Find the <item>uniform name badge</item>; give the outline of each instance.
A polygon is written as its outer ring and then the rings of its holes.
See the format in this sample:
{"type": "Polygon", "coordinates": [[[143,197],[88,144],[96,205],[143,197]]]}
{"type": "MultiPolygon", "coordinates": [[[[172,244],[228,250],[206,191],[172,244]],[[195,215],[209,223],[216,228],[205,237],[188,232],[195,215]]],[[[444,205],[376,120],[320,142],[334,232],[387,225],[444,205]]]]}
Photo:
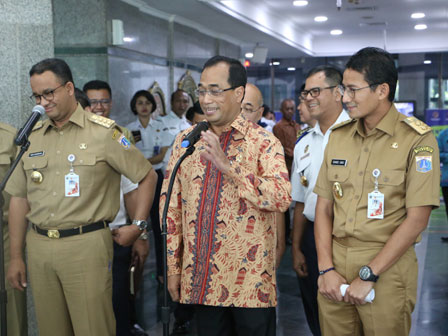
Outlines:
{"type": "Polygon", "coordinates": [[[75,160],[75,155],[71,154],[68,157],[68,162],[69,160],[71,166],[70,171],[66,176],[65,174],[65,197],[79,197],[80,195],[80,187],[79,175],[77,175],[74,171],[73,167],[73,163],[75,160]]]}
{"type": "Polygon", "coordinates": [[[374,169],[372,173],[375,179],[375,190],[368,194],[368,198],[367,217],[373,219],[384,219],[384,194],[378,190],[378,178],[381,173],[379,169],[374,169]]]}

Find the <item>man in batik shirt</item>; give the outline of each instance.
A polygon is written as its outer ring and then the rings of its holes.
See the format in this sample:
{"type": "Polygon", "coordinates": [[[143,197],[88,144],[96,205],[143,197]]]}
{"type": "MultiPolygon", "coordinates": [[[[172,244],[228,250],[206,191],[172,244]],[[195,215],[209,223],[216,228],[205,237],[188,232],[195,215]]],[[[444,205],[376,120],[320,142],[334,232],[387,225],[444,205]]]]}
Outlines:
{"type": "MultiPolygon", "coordinates": [[[[216,55],[205,63],[201,76],[198,92],[201,107],[211,129],[203,133],[194,153],[183,162],[175,181],[167,219],[168,229],[168,287],[173,300],[194,305],[199,335],[275,335],[275,308],[276,304],[275,255],[276,239],[275,212],[285,211],[291,202],[290,185],[282,145],[271,133],[241,117],[240,113],[246,82],[246,71],[239,61],[216,55]]],[[[175,142],[162,189],[161,209],[163,209],[168,183],[173,167],[185,150],[180,145],[184,134],[192,129],[180,133],[175,142]]]]}

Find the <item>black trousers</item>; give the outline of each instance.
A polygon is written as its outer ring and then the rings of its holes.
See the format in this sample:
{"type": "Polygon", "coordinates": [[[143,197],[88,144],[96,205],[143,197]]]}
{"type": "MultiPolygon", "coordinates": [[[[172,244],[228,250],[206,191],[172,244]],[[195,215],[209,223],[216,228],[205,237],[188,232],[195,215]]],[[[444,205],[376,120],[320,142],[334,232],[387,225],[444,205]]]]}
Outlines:
{"type": "Polygon", "coordinates": [[[445,205],[445,208],[447,217],[448,219],[448,187],[442,187],[442,192],[445,205]]]}
{"type": "Polygon", "coordinates": [[[197,329],[199,336],[276,336],[276,313],[274,307],[266,308],[248,308],[226,307],[222,307],[199,305],[194,305],[195,309],[197,329]]]}
{"type": "Polygon", "coordinates": [[[113,245],[114,253],[112,273],[113,279],[113,297],[112,295],[113,306],[116,322],[117,336],[126,336],[130,335],[131,319],[131,303],[132,301],[130,293],[130,279],[128,271],[130,266],[132,253],[132,246],[124,247],[114,242],[113,245]]]}
{"type": "Polygon", "coordinates": [[[305,229],[301,245],[302,251],[306,259],[308,274],[307,278],[298,278],[304,308],[309,328],[314,336],[320,336],[321,334],[319,323],[318,304],[317,300],[318,288],[318,276],[319,276],[317,255],[314,234],[314,223],[309,220],[305,229]]]}
{"type": "Polygon", "coordinates": [[[152,207],[150,211],[150,217],[154,238],[154,245],[155,249],[156,261],[157,276],[163,276],[163,248],[160,223],[161,223],[161,219],[159,213],[159,202],[163,180],[164,177],[162,172],[159,168],[156,172],[158,176],[158,178],[154,198],[152,207]]]}

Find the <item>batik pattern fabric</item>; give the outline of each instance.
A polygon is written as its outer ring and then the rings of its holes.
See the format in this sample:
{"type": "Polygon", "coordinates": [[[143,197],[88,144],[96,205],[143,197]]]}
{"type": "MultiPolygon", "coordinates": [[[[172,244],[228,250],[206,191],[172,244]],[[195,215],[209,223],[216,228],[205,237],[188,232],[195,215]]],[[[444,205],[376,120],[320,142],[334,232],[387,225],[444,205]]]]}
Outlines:
{"type": "MultiPolygon", "coordinates": [[[[291,200],[291,188],[285,163],[283,149],[279,141],[269,132],[255,124],[239,117],[220,136],[221,147],[231,162],[231,168],[228,174],[223,174],[210,162],[200,156],[205,150],[205,142],[201,139],[196,145],[196,150],[182,164],[176,176],[167,217],[168,235],[168,275],[181,275],[181,303],[220,306],[251,307],[271,307],[276,305],[275,253],[276,241],[275,212],[283,212],[289,207],[291,200]]],[[[185,150],[180,145],[183,136],[189,129],[177,137],[165,177],[160,204],[161,214],[164,207],[169,179],[174,166],[185,150]]]]}

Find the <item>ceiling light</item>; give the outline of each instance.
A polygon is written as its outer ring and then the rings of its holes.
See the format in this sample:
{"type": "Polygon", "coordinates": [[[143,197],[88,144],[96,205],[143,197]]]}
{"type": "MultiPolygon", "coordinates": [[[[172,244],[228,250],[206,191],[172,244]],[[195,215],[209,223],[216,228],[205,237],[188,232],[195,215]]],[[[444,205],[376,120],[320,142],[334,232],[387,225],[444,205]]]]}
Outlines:
{"type": "Polygon", "coordinates": [[[247,52],[245,55],[246,58],[253,58],[254,54],[251,52],[247,52]]]}
{"type": "Polygon", "coordinates": [[[275,66],[276,66],[280,65],[280,62],[278,61],[274,61],[271,63],[275,66]]]}
{"type": "Polygon", "coordinates": [[[331,30],[330,33],[332,35],[339,35],[343,34],[343,31],[339,29],[333,29],[335,30],[331,30]]]}
{"type": "Polygon", "coordinates": [[[296,0],[298,1],[293,1],[293,5],[296,6],[306,6],[308,5],[308,1],[304,0],[296,0]]]}
{"type": "Polygon", "coordinates": [[[411,18],[416,19],[424,18],[425,16],[425,14],[423,13],[413,13],[411,16],[411,18]]]}
{"type": "Polygon", "coordinates": [[[414,29],[419,30],[423,30],[427,29],[427,25],[425,24],[418,24],[414,26],[414,29]]]}
{"type": "Polygon", "coordinates": [[[135,39],[131,37],[123,37],[123,41],[126,42],[133,42],[135,39]]]}
{"type": "Polygon", "coordinates": [[[316,16],[314,19],[314,21],[319,22],[324,22],[328,20],[329,19],[325,16],[316,16]]]}
{"type": "Polygon", "coordinates": [[[297,69],[294,67],[288,67],[287,70],[290,71],[294,71],[297,69]]]}
{"type": "Polygon", "coordinates": [[[424,60],[424,62],[422,63],[426,64],[430,64],[433,62],[430,60],[424,60]]]}

